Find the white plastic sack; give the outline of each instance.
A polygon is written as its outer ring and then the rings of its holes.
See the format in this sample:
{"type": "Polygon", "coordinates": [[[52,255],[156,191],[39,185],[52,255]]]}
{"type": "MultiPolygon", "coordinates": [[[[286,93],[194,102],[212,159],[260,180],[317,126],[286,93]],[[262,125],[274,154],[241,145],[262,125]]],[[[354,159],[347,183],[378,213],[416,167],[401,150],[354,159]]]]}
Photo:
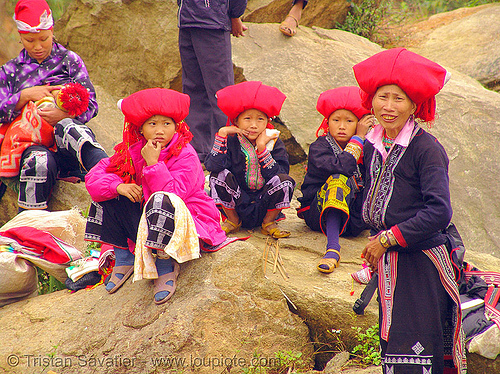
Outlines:
{"type": "Polygon", "coordinates": [[[469,342],[468,349],[469,353],[476,353],[484,357],[491,359],[495,359],[500,353],[500,331],[499,327],[495,323],[482,333],[476,336],[469,342]]]}
{"type": "Polygon", "coordinates": [[[38,293],[37,289],[38,285],[38,281],[37,272],[34,266],[28,261],[23,259],[14,253],[8,252],[0,252],[0,307],[8,304],[22,300],[27,298],[36,296],[38,293]]]}
{"type": "Polygon", "coordinates": [[[44,210],[27,210],[20,213],[13,218],[0,228],[0,232],[16,227],[27,226],[46,231],[59,238],[65,242],[73,246],[84,255],[86,246],[84,239],[86,221],[77,208],[74,208],[70,210],[49,212],[44,210]]]}

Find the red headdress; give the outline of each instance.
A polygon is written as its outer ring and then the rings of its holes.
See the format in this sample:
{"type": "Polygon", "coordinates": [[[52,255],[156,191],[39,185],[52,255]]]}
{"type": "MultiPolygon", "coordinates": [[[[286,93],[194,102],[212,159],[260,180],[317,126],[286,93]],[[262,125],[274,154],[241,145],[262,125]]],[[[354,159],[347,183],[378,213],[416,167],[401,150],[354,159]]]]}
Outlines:
{"type": "MultiPolygon", "coordinates": [[[[264,113],[270,118],[277,116],[279,114],[286,96],[278,89],[274,87],[265,85],[261,82],[257,81],[247,81],[234,85],[228,86],[216,92],[217,102],[219,107],[228,117],[228,121],[234,124],[239,114],[249,109],[256,109],[264,113]]],[[[269,129],[274,127],[270,124],[268,124],[269,129]]]]}
{"type": "Polygon", "coordinates": [[[192,139],[192,135],[187,124],[183,121],[189,113],[190,97],[187,95],[170,89],[156,88],[152,88],[139,91],[118,102],[118,105],[125,117],[123,137],[123,141],[114,147],[115,153],[110,159],[110,163],[106,170],[118,175],[123,179],[125,183],[129,183],[135,179],[135,171],[129,151],[130,146],[134,144],[142,138],[142,136],[139,131],[145,121],[155,115],[161,115],[172,118],[178,125],[177,129],[178,137],[175,143],[170,146],[165,161],[171,157],[178,155],[184,146],[192,139]]]}
{"type": "Polygon", "coordinates": [[[326,91],[320,94],[318,99],[316,109],[325,117],[316,132],[317,137],[326,135],[329,131],[328,126],[328,119],[333,112],[340,109],[345,109],[351,111],[359,120],[370,111],[363,107],[361,97],[361,90],[355,86],[348,86],[344,87],[340,87],[326,91]]]}
{"type": "Polygon", "coordinates": [[[71,116],[75,117],[80,115],[86,111],[88,107],[89,101],[89,93],[87,89],[78,83],[69,83],[64,85],[62,89],[58,93],[56,99],[57,106],[62,110],[66,111],[71,116]]]}
{"type": "Polygon", "coordinates": [[[435,117],[436,104],[435,96],[442,88],[449,78],[447,71],[438,64],[419,55],[403,48],[395,48],[380,52],[357,64],[353,68],[356,79],[360,87],[364,91],[363,98],[363,105],[369,110],[372,106],[371,102],[378,88],[385,85],[398,85],[417,106],[415,117],[427,122],[432,122],[435,117]]]}
{"type": "Polygon", "coordinates": [[[53,20],[52,13],[49,6],[45,0],[19,0],[16,5],[14,15],[14,20],[20,33],[37,33],[43,30],[50,30],[53,26],[53,20]]]}

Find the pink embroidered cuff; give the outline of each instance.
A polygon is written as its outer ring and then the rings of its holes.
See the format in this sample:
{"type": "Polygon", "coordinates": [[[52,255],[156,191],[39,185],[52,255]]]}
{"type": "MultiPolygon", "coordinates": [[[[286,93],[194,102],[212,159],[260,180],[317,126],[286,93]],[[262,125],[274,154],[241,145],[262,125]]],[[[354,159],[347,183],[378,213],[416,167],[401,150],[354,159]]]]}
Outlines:
{"type": "Polygon", "coordinates": [[[223,154],[227,153],[227,137],[223,137],[216,133],[212,150],[213,153],[218,153],[223,154]]]}
{"type": "Polygon", "coordinates": [[[274,166],[275,162],[275,161],[270,152],[266,147],[263,152],[257,154],[259,161],[263,168],[270,168],[274,166]]]}

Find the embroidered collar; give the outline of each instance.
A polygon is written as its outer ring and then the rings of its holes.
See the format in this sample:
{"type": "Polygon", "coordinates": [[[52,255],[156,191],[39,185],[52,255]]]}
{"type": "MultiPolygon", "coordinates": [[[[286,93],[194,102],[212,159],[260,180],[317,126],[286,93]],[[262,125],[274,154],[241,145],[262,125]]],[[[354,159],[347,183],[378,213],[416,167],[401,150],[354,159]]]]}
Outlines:
{"type": "MultiPolygon", "coordinates": [[[[381,154],[383,158],[383,161],[385,161],[388,155],[388,154],[383,143],[384,132],[384,128],[379,124],[373,128],[373,130],[366,135],[366,139],[371,142],[374,146],[381,154]]],[[[415,123],[414,118],[410,117],[405,124],[400,132],[394,140],[393,146],[397,144],[402,146],[407,147],[411,139],[415,123]]]]}

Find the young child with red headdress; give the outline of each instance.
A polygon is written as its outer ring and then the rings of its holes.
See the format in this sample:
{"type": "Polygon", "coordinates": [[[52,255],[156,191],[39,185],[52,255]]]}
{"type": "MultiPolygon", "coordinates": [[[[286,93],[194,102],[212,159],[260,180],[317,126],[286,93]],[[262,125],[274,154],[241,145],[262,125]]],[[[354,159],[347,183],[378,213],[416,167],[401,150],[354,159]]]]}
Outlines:
{"type": "Polygon", "coordinates": [[[248,81],[220,89],[217,93],[217,102],[219,107],[228,117],[228,125],[219,129],[216,135],[213,147],[205,161],[205,167],[210,173],[210,190],[212,198],[223,210],[227,218],[221,226],[226,233],[236,232],[240,227],[251,228],[261,225],[261,232],[276,238],[290,237],[290,232],[280,229],[276,221],[283,217],[282,210],[289,207],[295,185],[295,181],[288,175],[289,171],[288,154],[283,142],[279,138],[279,132],[272,127],[269,119],[278,115],[286,96],[274,87],[268,86],[256,81],[248,81]]]}
{"type": "Polygon", "coordinates": [[[220,214],[212,199],[204,191],[204,174],[196,152],[189,142],[192,136],[184,120],[189,110],[190,96],[169,89],[153,88],[137,92],[120,101],[119,106],[125,117],[123,141],[115,147],[115,153],[111,158],[102,160],[86,175],[86,186],[93,200],[89,213],[85,239],[109,244],[114,247],[116,262],[105,289],[110,293],[116,292],[134,271],[134,280],[146,278],[154,280],[154,300],[158,305],[165,302],[174,294],[180,263],[200,257],[200,245],[212,251],[219,249],[226,243],[226,236],[220,225],[220,214]],[[128,249],[130,241],[135,242],[135,254],[128,249]]]}
{"type": "Polygon", "coordinates": [[[326,253],[316,266],[319,271],[325,273],[332,273],[340,261],[340,251],[339,236],[358,236],[366,227],[361,218],[362,190],[363,186],[361,157],[364,138],[373,121],[373,116],[362,106],[360,88],[351,86],[332,89],[324,92],[319,96],[316,108],[325,117],[316,132],[317,140],[311,144],[309,150],[307,171],[301,189],[303,196],[298,199],[301,204],[298,214],[310,228],[316,231],[322,231],[327,237],[326,253]]]}

